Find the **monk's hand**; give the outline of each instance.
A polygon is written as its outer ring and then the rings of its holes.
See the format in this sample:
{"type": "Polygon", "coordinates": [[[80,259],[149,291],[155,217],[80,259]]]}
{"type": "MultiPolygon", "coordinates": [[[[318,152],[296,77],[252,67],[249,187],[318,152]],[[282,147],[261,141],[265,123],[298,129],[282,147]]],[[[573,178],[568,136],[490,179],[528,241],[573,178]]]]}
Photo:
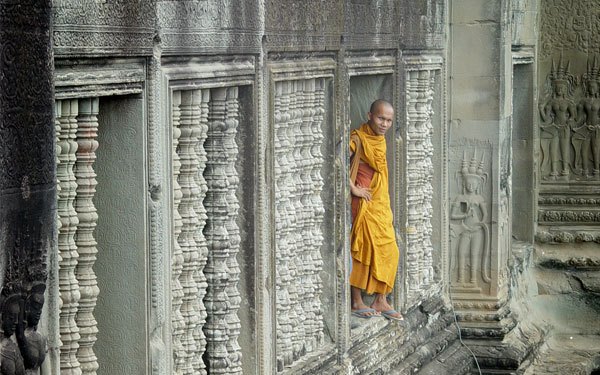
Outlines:
{"type": "Polygon", "coordinates": [[[363,187],[356,185],[358,186],[351,186],[351,193],[355,196],[365,199],[366,201],[370,201],[372,197],[371,193],[371,189],[364,187],[363,187]]]}

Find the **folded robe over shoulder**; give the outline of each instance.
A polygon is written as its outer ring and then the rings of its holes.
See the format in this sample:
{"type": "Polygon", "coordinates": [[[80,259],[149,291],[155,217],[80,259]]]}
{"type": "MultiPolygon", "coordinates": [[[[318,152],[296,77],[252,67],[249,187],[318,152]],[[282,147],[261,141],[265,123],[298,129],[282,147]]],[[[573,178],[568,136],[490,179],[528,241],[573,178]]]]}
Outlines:
{"type": "Polygon", "coordinates": [[[395,237],[388,185],[388,171],[386,157],[386,142],[384,136],[376,135],[367,124],[363,124],[360,128],[352,132],[352,136],[359,136],[362,145],[356,153],[356,143],[351,141],[350,148],[355,153],[354,157],[360,157],[357,181],[358,185],[365,187],[364,183],[368,181],[371,175],[369,186],[372,194],[372,199],[368,202],[364,199],[353,197],[353,222],[351,236],[351,252],[353,261],[350,284],[364,290],[369,294],[376,293],[387,294],[393,289],[398,264],[399,252],[395,237]]]}

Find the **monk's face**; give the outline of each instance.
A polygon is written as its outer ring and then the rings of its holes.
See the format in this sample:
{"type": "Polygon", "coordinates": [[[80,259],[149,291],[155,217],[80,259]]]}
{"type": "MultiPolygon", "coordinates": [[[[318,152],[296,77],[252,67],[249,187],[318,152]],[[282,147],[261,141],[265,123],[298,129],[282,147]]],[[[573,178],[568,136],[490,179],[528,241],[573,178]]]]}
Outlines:
{"type": "Polygon", "coordinates": [[[376,107],[375,112],[368,112],[368,123],[371,128],[375,134],[383,136],[391,126],[393,121],[394,113],[394,109],[389,105],[385,104],[381,104],[376,107]]]}

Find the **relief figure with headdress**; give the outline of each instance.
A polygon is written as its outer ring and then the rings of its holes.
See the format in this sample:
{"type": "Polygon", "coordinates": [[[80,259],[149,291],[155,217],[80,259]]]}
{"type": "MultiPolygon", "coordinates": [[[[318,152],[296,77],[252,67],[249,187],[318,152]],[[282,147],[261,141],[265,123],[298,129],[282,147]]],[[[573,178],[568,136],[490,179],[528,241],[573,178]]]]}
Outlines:
{"type": "Polygon", "coordinates": [[[465,152],[462,163],[461,170],[457,172],[462,181],[462,192],[452,202],[450,213],[450,217],[453,222],[451,226],[452,248],[455,249],[457,261],[457,275],[456,280],[461,287],[473,288],[481,284],[480,280],[490,284],[490,236],[488,224],[488,213],[485,198],[481,195],[481,191],[487,179],[488,174],[483,170],[484,162],[484,155],[479,162],[475,151],[470,161],[465,152]]]}
{"type": "Polygon", "coordinates": [[[577,123],[577,107],[571,98],[574,90],[574,77],[569,71],[569,61],[564,66],[562,54],[557,67],[553,59],[549,78],[552,88],[552,95],[550,99],[540,105],[539,110],[541,119],[540,130],[541,148],[543,160],[542,165],[549,165],[550,173],[543,178],[553,180],[560,179],[568,179],[571,171],[571,135],[572,127],[577,123]]]}
{"type": "Polygon", "coordinates": [[[577,107],[578,113],[578,123],[573,129],[573,143],[576,152],[575,163],[575,169],[581,177],[590,178],[600,178],[600,63],[596,54],[593,60],[588,59],[587,66],[587,71],[583,76],[582,82],[584,87],[584,92],[585,96],[580,100],[577,107]],[[591,161],[593,161],[593,168],[590,168],[591,161]]]}

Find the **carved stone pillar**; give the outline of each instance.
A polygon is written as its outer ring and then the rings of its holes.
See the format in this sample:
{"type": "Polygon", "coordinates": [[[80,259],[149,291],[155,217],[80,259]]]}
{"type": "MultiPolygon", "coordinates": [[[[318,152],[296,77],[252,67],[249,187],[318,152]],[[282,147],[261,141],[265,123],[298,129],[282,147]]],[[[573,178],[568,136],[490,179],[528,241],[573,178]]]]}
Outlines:
{"type": "Polygon", "coordinates": [[[57,172],[60,188],[58,199],[58,210],[60,225],[58,237],[58,249],[60,258],[59,265],[59,290],[62,303],[60,311],[60,331],[62,344],[60,348],[60,367],[61,373],[71,375],[82,374],[77,357],[78,342],[80,338],[79,331],[75,320],[80,296],[79,284],[75,272],[79,256],[74,237],[78,227],[79,221],[74,205],[77,187],[76,178],[73,170],[75,164],[78,145],[76,141],[78,106],[78,99],[57,100],[57,120],[60,126],[58,137],[58,144],[60,148],[59,161],[57,172]]]}
{"type": "Polygon", "coordinates": [[[406,56],[404,60],[406,75],[405,83],[407,96],[406,103],[406,161],[407,219],[406,228],[407,275],[408,297],[409,301],[416,301],[423,297],[430,296],[434,291],[438,291],[441,286],[434,284],[434,264],[432,238],[433,230],[432,223],[433,207],[432,203],[433,195],[433,159],[434,149],[432,141],[434,132],[434,127],[432,122],[433,110],[434,90],[436,78],[441,72],[441,58],[434,56],[406,56]]]}
{"type": "Polygon", "coordinates": [[[289,147],[289,141],[287,135],[287,122],[289,118],[289,82],[276,83],[274,102],[274,132],[275,136],[274,159],[276,175],[275,180],[275,216],[276,272],[275,277],[276,281],[277,347],[277,368],[280,372],[285,365],[292,362],[292,324],[290,316],[290,298],[288,285],[291,279],[288,268],[290,248],[289,239],[290,225],[288,216],[290,182],[289,184],[290,167],[287,155],[289,147]]]}
{"type": "Polygon", "coordinates": [[[228,183],[226,173],[226,152],[225,148],[226,126],[226,102],[227,92],[225,88],[211,90],[211,100],[209,104],[209,124],[207,138],[205,145],[208,159],[204,176],[207,182],[208,190],[204,203],[207,209],[207,224],[204,231],[207,239],[208,249],[208,260],[205,270],[208,286],[205,302],[207,309],[207,322],[204,328],[207,339],[207,361],[212,372],[219,373],[227,373],[228,362],[227,341],[228,343],[227,328],[228,299],[226,290],[229,276],[229,271],[227,263],[229,258],[229,235],[227,230],[228,214],[228,183]]]}
{"type": "Polygon", "coordinates": [[[305,239],[309,239],[305,242],[308,260],[305,264],[307,281],[306,285],[310,288],[309,293],[315,297],[304,301],[303,309],[308,312],[307,319],[307,352],[311,352],[322,345],[324,337],[324,327],[322,306],[320,302],[323,289],[323,284],[319,274],[323,268],[323,260],[320,251],[323,245],[324,239],[322,228],[325,217],[325,210],[321,195],[324,185],[324,180],[321,174],[321,168],[325,161],[321,150],[324,139],[322,127],[324,122],[325,104],[325,87],[324,78],[305,81],[304,92],[307,97],[306,105],[304,109],[305,117],[303,122],[304,146],[301,155],[302,159],[306,164],[302,176],[302,181],[311,181],[310,188],[305,190],[303,199],[308,203],[306,213],[307,218],[305,239]]]}
{"type": "Polygon", "coordinates": [[[237,313],[242,301],[241,295],[238,287],[241,271],[237,258],[240,248],[241,239],[240,232],[237,222],[240,205],[236,194],[239,186],[239,178],[235,167],[239,152],[236,140],[239,123],[239,92],[238,87],[229,87],[227,91],[226,111],[225,122],[226,126],[225,133],[225,151],[227,156],[225,168],[228,185],[227,195],[228,209],[226,226],[230,244],[227,265],[230,274],[226,288],[226,292],[230,303],[227,316],[228,328],[228,342],[227,347],[230,366],[229,374],[241,374],[241,348],[238,341],[241,329],[241,323],[237,313]]]}
{"type": "Polygon", "coordinates": [[[94,353],[93,348],[98,330],[96,321],[93,314],[99,292],[93,267],[96,259],[97,248],[94,233],[98,217],[93,201],[97,185],[96,176],[93,165],[96,159],[95,152],[98,147],[97,137],[99,101],[97,97],[79,100],[79,113],[77,119],[77,145],[76,160],[74,172],[77,185],[75,207],[79,221],[75,237],[75,241],[79,255],[79,259],[76,268],[76,275],[79,285],[80,294],[79,307],[76,317],[76,322],[80,332],[79,348],[77,352],[77,356],[83,374],[95,374],[98,367],[97,359],[94,353]]]}
{"type": "Polygon", "coordinates": [[[275,217],[277,332],[277,370],[281,371],[303,356],[318,349],[323,343],[323,310],[321,299],[323,288],[319,273],[323,266],[321,251],[323,243],[322,227],[324,219],[324,211],[320,195],[323,189],[323,179],[320,175],[324,160],[321,150],[323,143],[324,79],[304,79],[300,80],[277,82],[275,86],[274,105],[275,158],[275,194],[276,208],[275,217]]]}
{"type": "Polygon", "coordinates": [[[206,243],[202,234],[204,223],[202,208],[202,200],[206,189],[202,184],[200,172],[203,168],[204,159],[200,158],[197,149],[201,151],[203,142],[206,136],[206,119],[205,112],[201,110],[201,103],[208,102],[208,92],[199,90],[190,90],[181,92],[181,117],[179,121],[180,136],[177,151],[181,163],[178,180],[182,195],[178,208],[183,224],[178,239],[179,245],[183,253],[183,263],[179,278],[183,291],[181,311],[185,325],[181,341],[185,351],[181,353],[183,359],[176,358],[176,363],[181,365],[180,371],[184,374],[206,373],[202,357],[206,346],[206,342],[202,330],[202,325],[206,316],[204,305],[201,301],[207,287],[202,273],[206,257],[206,243]]]}
{"type": "Polygon", "coordinates": [[[514,326],[508,303],[508,262],[511,250],[510,216],[511,196],[510,186],[511,130],[512,60],[510,28],[505,27],[509,22],[508,2],[498,2],[486,10],[474,9],[467,3],[457,3],[453,9],[451,22],[451,41],[452,57],[450,91],[451,117],[448,154],[449,190],[448,208],[450,223],[450,282],[452,296],[464,339],[486,338],[472,346],[483,368],[486,357],[494,361],[492,368],[498,369],[511,351],[503,340],[514,326]],[[478,61],[467,58],[468,51],[480,51],[478,61]],[[492,22],[484,26],[475,22],[485,16],[492,22]],[[471,41],[465,44],[465,38],[471,41]]]}
{"type": "Polygon", "coordinates": [[[179,153],[179,140],[181,135],[180,124],[181,113],[180,109],[181,99],[181,91],[174,91],[171,98],[172,106],[172,120],[173,150],[172,157],[173,175],[172,179],[173,189],[173,250],[171,256],[171,316],[172,338],[171,344],[173,349],[174,372],[179,373],[184,368],[186,355],[182,340],[185,330],[185,322],[181,310],[182,301],[184,294],[182,286],[179,279],[182,272],[184,259],[181,245],[179,239],[182,232],[183,222],[180,212],[183,194],[178,180],[180,176],[181,163],[179,153]]]}
{"type": "Polygon", "coordinates": [[[204,176],[207,182],[208,190],[204,203],[207,209],[207,224],[204,231],[208,242],[208,261],[205,271],[208,283],[207,294],[205,298],[208,314],[205,330],[207,337],[207,352],[206,359],[212,373],[241,374],[241,349],[237,341],[241,328],[237,313],[242,299],[237,288],[240,273],[240,269],[236,258],[239,251],[240,235],[236,221],[239,208],[236,192],[239,182],[238,175],[235,166],[238,150],[235,138],[239,121],[238,87],[211,89],[211,100],[209,104],[209,126],[205,147],[207,154],[207,162],[204,176]]]}

